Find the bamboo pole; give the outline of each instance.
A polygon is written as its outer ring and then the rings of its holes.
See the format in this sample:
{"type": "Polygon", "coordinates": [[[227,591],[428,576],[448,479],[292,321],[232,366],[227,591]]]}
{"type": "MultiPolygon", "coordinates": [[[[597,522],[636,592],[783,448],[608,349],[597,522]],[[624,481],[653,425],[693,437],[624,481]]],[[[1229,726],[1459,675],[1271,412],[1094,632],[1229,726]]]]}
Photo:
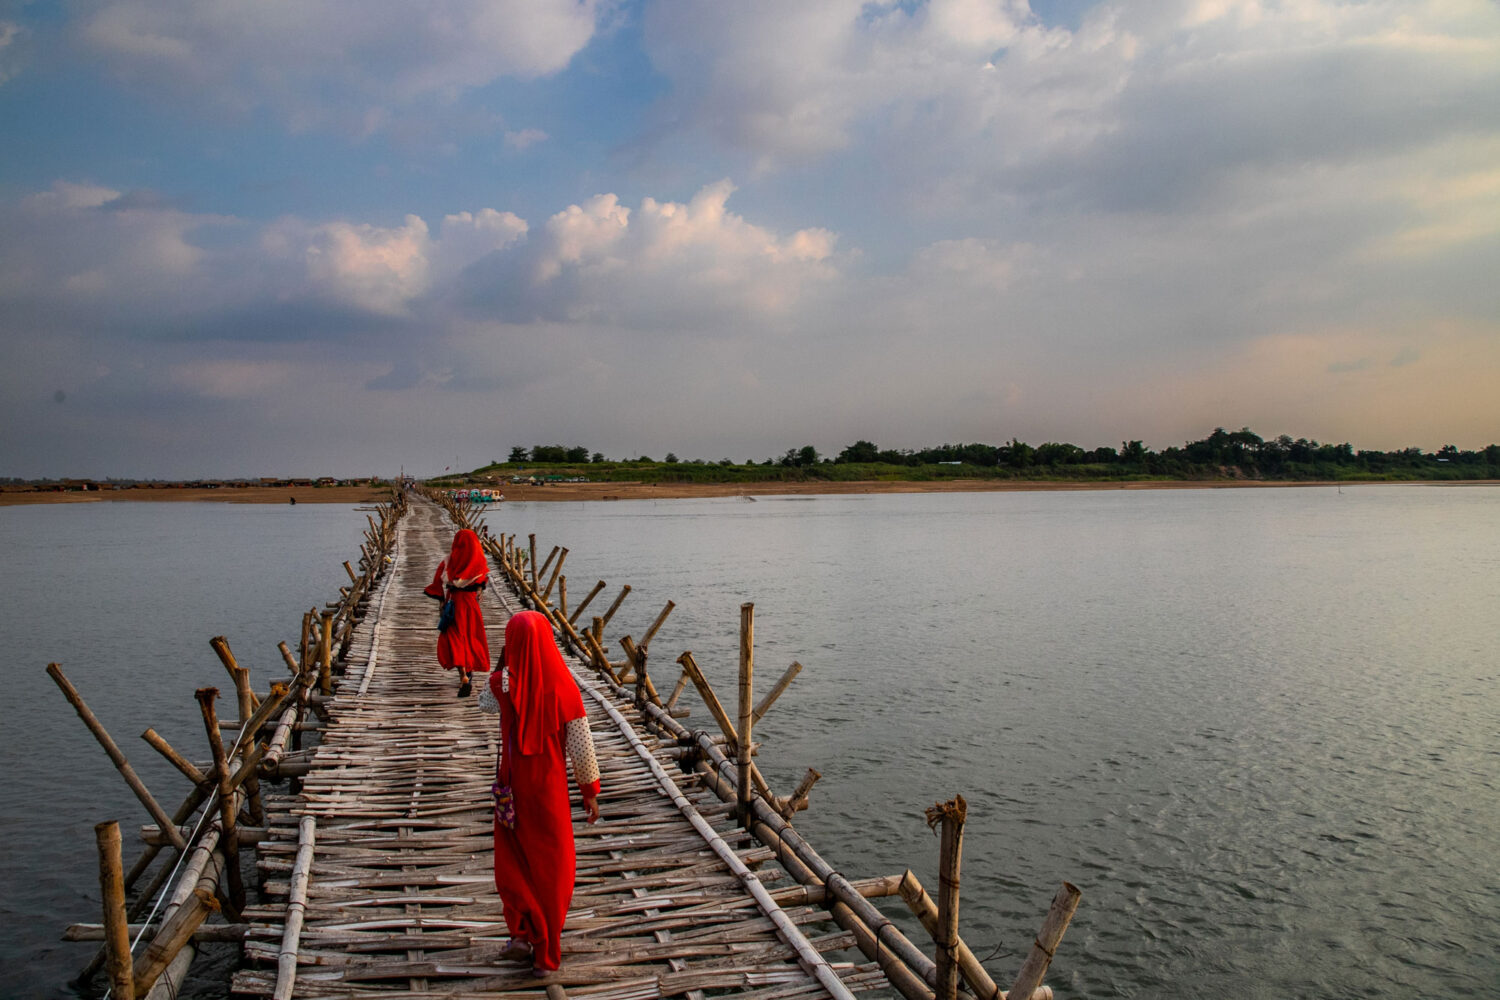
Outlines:
{"type": "Polygon", "coordinates": [[[318,650],[319,660],[319,683],[321,693],[327,695],[332,693],[331,661],[332,647],[332,634],[333,614],[324,610],[321,614],[321,633],[318,650]]]}
{"type": "Polygon", "coordinates": [[[941,827],[938,915],[938,933],[934,937],[937,950],[937,1000],[956,1000],[960,970],[956,955],[958,939],[959,896],[963,827],[966,817],[966,802],[961,794],[952,799],[929,807],[925,813],[929,828],[941,827]]]}
{"type": "MultiPolygon", "coordinates": [[[[542,594],[543,601],[548,600],[559,577],[563,566],[569,551],[567,548],[561,548],[560,555],[542,594]]],[[[559,551],[555,547],[554,552],[559,551]]]]}
{"type": "Polygon", "coordinates": [[[273,1000],[289,1000],[295,983],[300,936],[306,910],[308,885],[315,848],[315,818],[311,815],[303,815],[299,822],[299,843],[291,877],[281,948],[278,957],[277,977],[273,1000]]]}
{"type": "MultiPolygon", "coordinates": [[[[558,577],[558,612],[563,618],[568,618],[567,584],[566,581],[566,575],[558,577]]],[[[569,621],[571,625],[571,619],[569,621]]]]}
{"type": "MultiPolygon", "coordinates": [[[[938,908],[914,874],[908,870],[901,877],[897,891],[912,912],[935,941],[940,933],[938,908]]],[[[1007,996],[983,967],[961,936],[956,942],[955,954],[961,972],[978,1000],[1006,1000],[1007,996]]],[[[1031,1000],[1054,1000],[1051,987],[1039,986],[1031,994],[1031,1000]]]]}
{"type": "Polygon", "coordinates": [[[674,602],[669,600],[641,640],[640,645],[642,649],[647,648],[675,606],[674,602]]]}
{"type": "Polygon", "coordinates": [[[347,560],[342,564],[352,583],[356,582],[358,578],[355,572],[347,560]]]}
{"type": "Polygon", "coordinates": [[[121,836],[118,822],[113,820],[95,825],[96,841],[99,854],[99,873],[105,933],[106,966],[109,978],[111,995],[117,1000],[134,1000],[133,969],[129,934],[125,908],[125,893],[121,855],[121,836]]]}
{"type": "Polygon", "coordinates": [[[754,723],[758,723],[774,703],[788,687],[803,668],[799,662],[794,661],[770,690],[757,705],[752,714],[754,723]]]}
{"type": "Polygon", "coordinates": [[[787,808],[782,814],[789,820],[792,813],[805,810],[810,802],[808,798],[812,788],[821,777],[821,773],[813,768],[808,768],[807,772],[786,801],[787,808]]]}
{"type": "Polygon", "coordinates": [[[737,731],[715,693],[702,673],[690,651],[685,651],[677,660],[693,683],[705,705],[719,726],[725,738],[733,743],[738,743],[737,731]]]}
{"type": "Polygon", "coordinates": [[[592,601],[606,586],[606,581],[600,580],[574,611],[569,620],[576,625],[577,621],[584,611],[592,601]]]}
{"type": "Polygon", "coordinates": [[[554,545],[547,557],[537,570],[536,575],[538,583],[534,584],[534,589],[540,590],[539,584],[539,580],[547,575],[548,571],[552,566],[553,561],[557,556],[560,550],[560,546],[554,545]]]}
{"type": "Polygon", "coordinates": [[[685,669],[680,674],[671,694],[663,706],[670,712],[674,709],[677,701],[685,690],[690,680],[690,679],[685,669]]]}
{"type": "Polygon", "coordinates": [[[244,906],[244,892],[239,865],[237,840],[235,829],[237,819],[229,765],[221,739],[214,704],[219,692],[215,687],[197,689],[195,696],[199,702],[214,762],[214,778],[218,786],[218,800],[222,833],[221,842],[224,852],[229,897],[236,911],[244,906]]]}
{"type": "Polygon", "coordinates": [[[529,554],[530,552],[528,567],[530,571],[530,580],[532,589],[535,590],[537,584],[536,537],[534,533],[528,535],[529,543],[529,554]]]}
{"type": "MultiPolygon", "coordinates": [[[[163,809],[146,787],[115,742],[83,700],[80,694],[64,674],[59,664],[52,663],[45,669],[107,754],[132,791],[159,825],[171,826],[175,834],[175,827],[163,809]]],[[[174,835],[173,846],[180,851],[185,850],[187,845],[179,835],[174,835]]]]}
{"type": "Polygon", "coordinates": [[[217,636],[210,639],[210,644],[224,666],[235,686],[240,719],[248,718],[258,703],[249,680],[249,670],[240,666],[230,648],[226,636],[217,636]]]}
{"type": "Polygon", "coordinates": [[[630,636],[626,636],[621,639],[621,645],[635,672],[636,700],[638,704],[648,698],[654,703],[660,705],[661,700],[649,676],[647,669],[647,649],[643,646],[637,647],[630,636]]]}
{"type": "Polygon", "coordinates": [[[602,617],[604,625],[608,625],[613,616],[630,592],[632,587],[629,584],[623,585],[620,593],[602,617]]]}
{"type": "Polygon", "coordinates": [[[1028,996],[1042,981],[1063,935],[1079,904],[1081,892],[1075,885],[1065,881],[1054,898],[1030,951],[1009,991],[1009,996],[1028,996]]]}
{"type": "MultiPolygon", "coordinates": [[[[739,814],[742,825],[748,827],[750,822],[749,804],[752,792],[750,779],[753,701],[753,671],[754,605],[748,602],[741,605],[738,688],[739,704],[736,749],[738,777],[737,789],[739,814]]],[[[949,996],[942,1000],[954,1000],[949,996]]]]}
{"type": "Polygon", "coordinates": [[[141,738],[155,749],[196,786],[203,785],[210,778],[195,765],[184,757],[151,727],[141,733],[141,738]]]}
{"type": "Polygon", "coordinates": [[[219,908],[211,890],[199,886],[194,888],[191,894],[163,924],[143,955],[140,967],[136,973],[134,987],[136,995],[144,996],[151,989],[161,972],[168,967],[179,952],[192,940],[195,933],[211,913],[219,908]]]}

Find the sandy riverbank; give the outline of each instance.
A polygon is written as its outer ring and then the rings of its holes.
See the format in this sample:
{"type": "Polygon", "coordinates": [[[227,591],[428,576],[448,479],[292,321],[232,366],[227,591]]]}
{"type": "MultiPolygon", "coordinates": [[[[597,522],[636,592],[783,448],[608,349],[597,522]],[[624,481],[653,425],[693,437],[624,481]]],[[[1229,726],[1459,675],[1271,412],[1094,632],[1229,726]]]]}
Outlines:
{"type": "MultiPolygon", "coordinates": [[[[682,483],[599,482],[529,486],[509,483],[503,488],[507,501],[564,502],[789,495],[858,495],[900,493],[997,492],[1335,487],[1335,482],[1179,481],[1115,482],[1035,482],[977,479],[924,482],[826,482],[682,483]]],[[[298,503],[358,504],[384,501],[389,489],[369,487],[275,488],[254,487],[214,489],[182,488],[138,488],[92,492],[0,492],[0,505],[117,501],[267,503],[286,504],[294,496],[298,503]]],[[[1395,485],[1500,485],[1496,480],[1406,482],[1395,485]]],[[[1389,485],[1382,482],[1357,485],[1389,485]]]]}

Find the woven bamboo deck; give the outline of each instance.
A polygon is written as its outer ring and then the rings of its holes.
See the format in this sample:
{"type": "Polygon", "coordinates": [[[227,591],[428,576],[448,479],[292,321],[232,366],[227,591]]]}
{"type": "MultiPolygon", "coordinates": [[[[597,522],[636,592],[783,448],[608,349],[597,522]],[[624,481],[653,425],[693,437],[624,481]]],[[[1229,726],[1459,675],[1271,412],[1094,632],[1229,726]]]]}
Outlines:
{"type": "MultiPolygon", "coordinates": [[[[889,986],[875,965],[848,961],[853,936],[841,930],[730,817],[730,809],[678,768],[669,744],[650,736],[631,703],[610,696],[580,663],[570,660],[590,713],[602,777],[600,824],[577,823],[578,883],[563,936],[563,968],[543,982],[497,956],[506,939],[501,903],[493,885],[490,786],[497,748],[495,717],[480,713],[474,699],[455,698],[456,679],[434,663],[436,605],[420,593],[451,541],[453,526],[437,506],[418,502],[401,522],[396,560],[357,631],[317,749],[299,795],[268,800],[268,838],[257,846],[271,904],[247,907],[246,965],[232,980],[236,995],[274,996],[287,925],[301,920],[292,997],[516,997],[550,991],[610,1000],[733,994],[757,1000],[793,1000],[830,994],[736,873],[669,795],[676,788],[758,878],[850,992],[889,986]],[[303,902],[288,904],[304,887],[291,877],[299,850],[313,852],[303,902]]],[[[521,604],[497,584],[481,595],[492,650],[498,650],[505,621],[521,604]]]]}

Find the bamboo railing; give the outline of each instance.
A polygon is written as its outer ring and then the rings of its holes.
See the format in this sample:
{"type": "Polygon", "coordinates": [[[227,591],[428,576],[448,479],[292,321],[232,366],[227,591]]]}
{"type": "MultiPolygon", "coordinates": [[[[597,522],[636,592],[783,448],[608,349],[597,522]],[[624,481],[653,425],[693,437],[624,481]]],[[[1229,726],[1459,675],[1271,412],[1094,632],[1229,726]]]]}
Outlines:
{"type": "Polygon", "coordinates": [[[196,941],[243,939],[246,927],[238,918],[245,901],[240,848],[257,843],[264,832],[259,782],[296,778],[307,769],[298,742],[332,686],[337,656],[342,658],[374,588],[391,561],[398,521],[407,509],[407,496],[398,490],[368,518],[357,569],[344,562],[350,582],[337,599],[303,614],[296,656],[284,642],[278,647],[291,676],[269,682],[264,694],[256,694],[248,668],[240,666],[225,637],[213,637],[209,643],[234,684],[235,720],[220,720],[216,706],[219,690],[208,686],[197,691],[211,763],[204,769],[174,748],[152,728],[141,737],[187,779],[191,788],[175,812],[168,813],[132,768],[125,755],[56,662],[46,668],[155,823],[141,828],[144,850],[128,872],[121,872],[119,829],[113,820],[96,828],[104,904],[103,925],[75,924],[66,929],[64,939],[105,941],[78,979],[85,984],[102,968],[108,969],[109,995],[116,1000],[166,1000],[175,996],[196,953],[196,941]],[[170,855],[127,906],[127,893],[136,887],[164,850],[170,855]],[[217,914],[227,923],[207,924],[217,914]]]}
{"type": "Polygon", "coordinates": [[[632,589],[625,584],[606,613],[580,632],[577,623],[584,610],[607,586],[601,579],[570,615],[566,607],[567,580],[560,571],[569,550],[555,545],[538,570],[536,536],[529,534],[523,546],[515,534],[492,535],[478,515],[486,508],[427,490],[426,496],[446,508],[454,523],[475,530],[506,581],[525,605],[549,617],[563,646],[586,663],[610,692],[633,701],[649,729],[677,742],[703,785],[734,807],[742,825],[775,855],[787,872],[817,898],[907,1000],[956,1000],[961,980],[978,1000],[1003,1000],[1011,996],[1051,1000],[1053,991],[1041,982],[1082,895],[1071,883],[1063,882],[1009,990],[1002,991],[959,934],[959,889],[965,801],[961,795],[927,810],[928,825],[940,833],[940,893],[935,905],[911,871],[890,880],[932,940],[935,957],[929,957],[870,901],[868,887],[850,881],[829,865],[793,827],[791,817],[808,807],[809,793],[821,774],[812,768],[789,796],[775,796],[754,761],[753,729],[804,667],[794,661],[758,705],[754,701],[754,606],[747,602],[741,608],[736,718],[732,718],[689,650],[675,660],[682,670],[665,702],[648,672],[648,648],[675,606],[670,600],[638,643],[629,634],[617,640],[625,659],[612,661],[607,654],[603,630],[632,589]],[[685,728],[678,720],[688,713],[675,704],[690,683],[719,728],[721,738],[685,728]],[[548,600],[555,587],[560,597],[555,605],[548,600]]]}

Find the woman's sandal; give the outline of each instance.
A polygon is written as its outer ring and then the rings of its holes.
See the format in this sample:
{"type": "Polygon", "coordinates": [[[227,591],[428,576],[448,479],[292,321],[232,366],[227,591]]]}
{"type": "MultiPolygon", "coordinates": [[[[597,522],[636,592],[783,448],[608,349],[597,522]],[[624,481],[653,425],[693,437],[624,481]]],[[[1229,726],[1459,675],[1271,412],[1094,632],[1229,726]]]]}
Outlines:
{"type": "Polygon", "coordinates": [[[458,688],[457,697],[462,698],[470,696],[472,689],[471,678],[465,674],[458,688]]]}
{"type": "Polygon", "coordinates": [[[530,960],[533,954],[533,948],[530,942],[521,939],[511,938],[499,954],[500,960],[521,962],[530,960]]]}

